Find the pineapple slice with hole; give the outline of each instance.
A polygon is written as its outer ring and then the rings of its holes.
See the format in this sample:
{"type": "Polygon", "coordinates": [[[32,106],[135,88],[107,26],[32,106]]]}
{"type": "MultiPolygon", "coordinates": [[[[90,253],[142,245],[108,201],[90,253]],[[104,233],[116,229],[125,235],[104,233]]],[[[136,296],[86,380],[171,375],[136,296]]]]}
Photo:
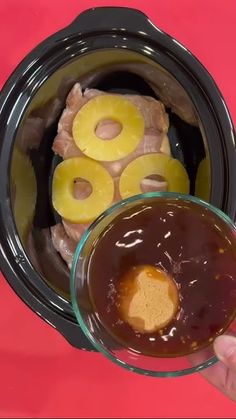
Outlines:
{"type": "Polygon", "coordinates": [[[21,240],[25,243],[32,224],[35,211],[37,192],[37,184],[36,180],[35,173],[30,160],[28,156],[15,147],[13,153],[11,174],[12,186],[12,196],[13,210],[16,226],[21,240]]]}
{"type": "Polygon", "coordinates": [[[206,201],[207,202],[209,202],[210,198],[211,188],[211,178],[210,165],[210,161],[209,157],[205,157],[200,163],[198,167],[195,184],[195,195],[200,198],[206,201]]]}
{"type": "Polygon", "coordinates": [[[120,96],[112,95],[102,95],[92,99],[82,107],[75,117],[73,124],[73,137],[76,144],[83,153],[87,156],[98,161],[115,161],[123,158],[135,150],[142,139],[144,135],[144,131],[145,125],[143,116],[136,106],[126,99],[120,96]],[[122,127],[121,131],[114,139],[104,140],[98,137],[95,132],[98,125],[102,120],[112,120],[119,123],[122,127]]]}
{"type": "Polygon", "coordinates": [[[64,161],[57,166],[54,172],[52,186],[52,201],[54,209],[64,218],[75,223],[87,223],[92,221],[111,205],[114,195],[114,182],[111,176],[101,164],[89,158],[75,157],[64,161]],[[77,199],[74,195],[74,181],[79,178],[84,179],[90,183],[92,187],[92,191],[90,195],[84,199],[77,199]]]}
{"type": "Polygon", "coordinates": [[[138,157],[133,160],[124,170],[120,178],[119,186],[120,194],[123,199],[142,193],[141,185],[141,181],[145,178],[151,175],[160,175],[167,181],[168,191],[171,192],[176,192],[188,194],[189,192],[189,179],[186,171],[182,164],[177,160],[170,157],[164,154],[158,153],[152,153],[138,157]]]}

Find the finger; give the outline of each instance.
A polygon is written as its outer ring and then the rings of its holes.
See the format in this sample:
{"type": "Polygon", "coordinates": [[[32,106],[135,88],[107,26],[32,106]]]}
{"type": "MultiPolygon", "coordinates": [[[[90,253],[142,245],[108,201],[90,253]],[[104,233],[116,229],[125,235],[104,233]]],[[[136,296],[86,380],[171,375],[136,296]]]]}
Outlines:
{"type": "Polygon", "coordinates": [[[224,335],[217,337],[214,343],[214,348],[217,358],[222,362],[231,370],[235,372],[236,372],[236,337],[224,335]]]}
{"type": "Polygon", "coordinates": [[[224,394],[231,399],[235,401],[236,401],[236,374],[233,370],[229,369],[226,365],[220,362],[219,363],[203,371],[202,374],[207,380],[217,388],[224,394]]]}
{"type": "MultiPolygon", "coordinates": [[[[236,371],[228,367],[224,362],[219,362],[211,367],[209,367],[201,371],[202,376],[206,379],[228,397],[235,401],[236,401],[236,371]]],[[[190,356],[189,359],[192,364],[195,365],[203,364],[206,360],[212,358],[213,354],[211,348],[206,348],[206,349],[195,353],[190,356]]],[[[233,340],[233,345],[236,345],[236,336],[233,340]]]]}

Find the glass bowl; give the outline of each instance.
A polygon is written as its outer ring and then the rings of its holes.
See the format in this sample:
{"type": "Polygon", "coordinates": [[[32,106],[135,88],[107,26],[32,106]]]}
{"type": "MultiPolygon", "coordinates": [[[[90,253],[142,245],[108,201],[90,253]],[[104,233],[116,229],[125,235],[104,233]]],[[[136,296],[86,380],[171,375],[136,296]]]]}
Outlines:
{"type": "MultiPolygon", "coordinates": [[[[205,202],[195,197],[173,193],[163,192],[157,192],[138,195],[119,202],[103,213],[86,231],[77,247],[74,257],[71,272],[71,295],[73,308],[78,322],[81,328],[86,336],[95,348],[109,359],[119,365],[131,371],[149,376],[162,377],[169,377],[185,375],[200,371],[216,363],[217,359],[214,353],[213,346],[213,338],[207,347],[197,350],[193,354],[171,357],[165,357],[147,356],[127,347],[119,342],[108,331],[99,320],[94,310],[91,300],[89,291],[87,274],[90,261],[90,257],[96,246],[95,244],[102,233],[110,223],[114,223],[115,219],[128,209],[133,209],[141,203],[145,205],[159,199],[176,200],[180,206],[187,202],[203,207],[203,210],[215,216],[211,219],[220,220],[230,234],[236,245],[236,229],[231,219],[220,210],[205,202]]],[[[233,319],[227,331],[228,334],[234,334],[236,323],[233,319]]],[[[235,265],[235,275],[232,280],[236,280],[236,263],[235,265]]],[[[236,304],[236,285],[235,288],[235,302],[236,304]]]]}

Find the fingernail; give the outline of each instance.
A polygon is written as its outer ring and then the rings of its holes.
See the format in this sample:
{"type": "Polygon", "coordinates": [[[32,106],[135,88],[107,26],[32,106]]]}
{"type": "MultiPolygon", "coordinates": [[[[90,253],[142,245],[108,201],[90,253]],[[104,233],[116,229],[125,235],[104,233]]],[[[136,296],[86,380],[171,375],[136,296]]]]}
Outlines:
{"type": "Polygon", "coordinates": [[[214,349],[217,356],[220,361],[224,361],[234,356],[236,357],[236,337],[235,337],[223,335],[218,337],[217,337],[214,343],[214,349]]]}

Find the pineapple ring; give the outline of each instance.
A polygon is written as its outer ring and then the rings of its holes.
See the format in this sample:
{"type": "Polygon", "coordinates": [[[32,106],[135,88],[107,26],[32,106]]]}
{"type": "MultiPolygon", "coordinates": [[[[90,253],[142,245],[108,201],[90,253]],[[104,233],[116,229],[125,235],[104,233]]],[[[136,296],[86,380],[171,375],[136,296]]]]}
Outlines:
{"type": "Polygon", "coordinates": [[[64,161],[57,166],[54,172],[52,186],[52,201],[54,209],[64,218],[75,223],[87,223],[92,221],[111,205],[114,195],[114,183],[112,177],[103,166],[97,162],[87,158],[79,157],[75,157],[64,161]],[[91,183],[92,189],[92,193],[86,198],[82,200],[76,199],[73,194],[74,178],[82,178],[91,183]]]}
{"type": "Polygon", "coordinates": [[[143,138],[145,125],[143,116],[136,106],[126,99],[122,97],[113,95],[102,95],[92,99],[83,106],[76,116],[73,123],[73,137],[76,144],[85,155],[99,161],[112,161],[121,159],[135,150],[138,145],[143,138]],[[120,123],[122,127],[121,132],[114,138],[110,140],[104,140],[98,137],[95,132],[97,125],[103,120],[112,120],[120,123]]]}
{"type": "Polygon", "coordinates": [[[16,147],[13,152],[12,167],[12,180],[15,186],[15,199],[13,199],[13,209],[15,220],[16,226],[18,230],[21,239],[25,244],[31,225],[32,225],[35,209],[37,193],[37,184],[34,170],[31,163],[30,159],[21,151],[16,147]]]}
{"type": "Polygon", "coordinates": [[[196,176],[195,185],[195,196],[199,197],[207,202],[209,202],[211,187],[210,188],[211,183],[210,162],[209,157],[205,157],[200,163],[198,167],[196,176]]]}
{"type": "Polygon", "coordinates": [[[189,193],[189,179],[186,171],[182,164],[177,160],[170,157],[164,154],[158,153],[152,153],[138,157],[129,163],[121,175],[119,185],[120,194],[123,199],[142,193],[141,184],[142,179],[154,174],[164,177],[168,185],[168,191],[173,192],[185,193],[185,194],[189,193]]]}

